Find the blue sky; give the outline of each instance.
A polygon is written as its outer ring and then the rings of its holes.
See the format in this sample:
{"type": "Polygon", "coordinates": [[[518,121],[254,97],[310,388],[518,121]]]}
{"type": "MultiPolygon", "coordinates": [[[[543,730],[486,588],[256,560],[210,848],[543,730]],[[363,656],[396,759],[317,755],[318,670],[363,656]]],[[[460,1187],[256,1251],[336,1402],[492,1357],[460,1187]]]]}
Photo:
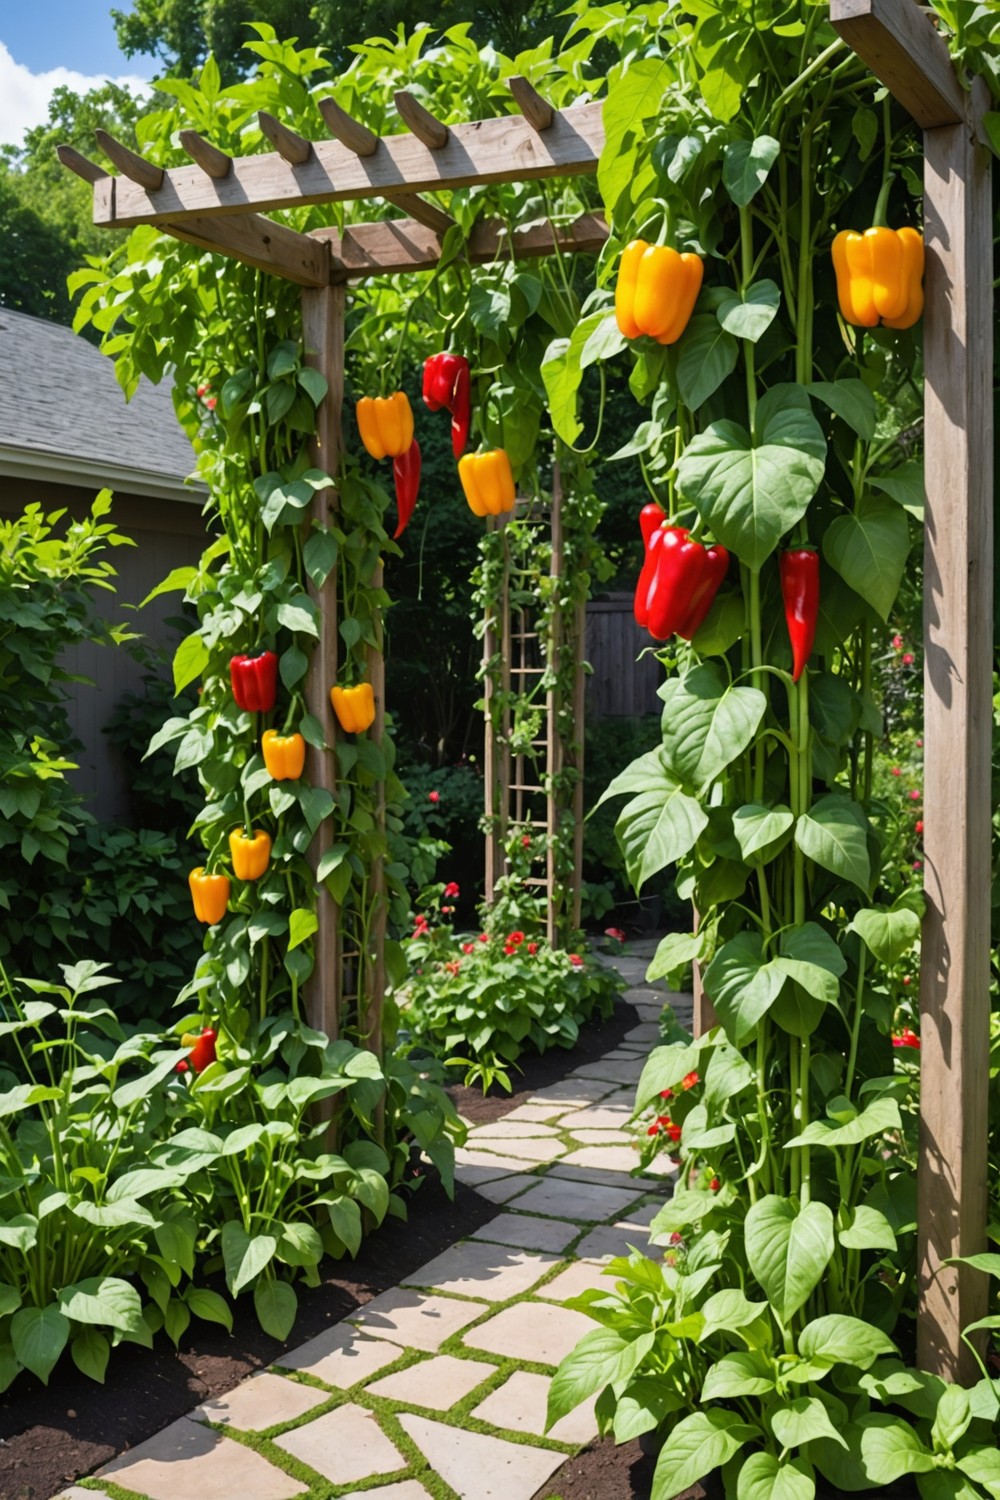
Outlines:
{"type": "MultiPolygon", "coordinates": [[[[61,83],[81,92],[109,76],[137,87],[156,73],[155,60],[145,57],[126,59],[118,48],[110,13],[114,0],[5,0],[0,7],[0,143],[19,143],[24,130],[47,119],[50,93],[61,83]]],[[[117,0],[116,9],[129,10],[129,0],[117,0]]]]}

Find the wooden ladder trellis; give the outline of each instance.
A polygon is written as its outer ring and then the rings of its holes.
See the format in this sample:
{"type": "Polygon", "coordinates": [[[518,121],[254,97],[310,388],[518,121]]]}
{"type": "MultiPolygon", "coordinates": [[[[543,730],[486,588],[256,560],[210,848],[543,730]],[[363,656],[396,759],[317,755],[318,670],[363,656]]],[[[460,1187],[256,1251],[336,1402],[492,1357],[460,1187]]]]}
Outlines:
{"type": "MultiPolygon", "coordinates": [[[[984,1275],[948,1261],[980,1251],[985,1240],[988,1088],[992,674],[992,407],[993,321],[991,165],[982,137],[988,92],[979,81],[966,93],[932,19],[914,0],[831,0],[831,22],[924,130],[928,299],[924,341],[926,391],[925,858],[928,898],[921,977],[923,1033],[920,1153],[918,1356],[923,1369],[949,1377],[976,1375],[960,1332],[985,1306],[984,1275]]],[[[329,98],[319,104],[333,141],[309,141],[263,111],[258,120],[274,151],[235,159],[189,129],[178,137],[193,166],[163,170],[100,131],[98,144],[122,175],[115,177],[69,146],[57,148],[63,164],[94,185],[94,224],[111,229],[150,224],[179,239],[291,280],[302,287],[305,347],[329,383],[314,451],[318,465],[336,475],[341,451],[345,285],[350,279],[435,269],[454,219],[421,193],[596,172],[605,137],[601,101],[556,110],[522,77],[507,81],[520,114],[445,126],[405,90],[394,96],[406,133],[380,138],[329,98]],[[378,197],[405,217],[299,233],[266,217],[267,211],[378,197]]],[[[563,226],[546,221],[509,232],[499,220],[478,223],[465,245],[468,263],[601,249],[609,233],[602,217],[588,213],[563,226]]],[[[307,709],[327,725],[331,749],[313,753],[307,771],[314,785],[333,790],[335,761],[326,691],[336,675],[338,620],[333,574],[322,592],[322,634],[304,688],[307,709]]],[[[336,1037],[342,980],[336,906],[322,887],[318,899],[317,964],[305,998],[310,1024],[336,1037]]],[[[382,938],[377,927],[367,1003],[372,1045],[380,1051],[382,938]]],[[[336,512],[336,495],[323,491],[312,513],[324,523],[336,512]]],[[[372,733],[382,736],[385,686],[373,661],[380,716],[372,733]]],[[[332,835],[326,823],[309,851],[315,862],[332,835]]]]}

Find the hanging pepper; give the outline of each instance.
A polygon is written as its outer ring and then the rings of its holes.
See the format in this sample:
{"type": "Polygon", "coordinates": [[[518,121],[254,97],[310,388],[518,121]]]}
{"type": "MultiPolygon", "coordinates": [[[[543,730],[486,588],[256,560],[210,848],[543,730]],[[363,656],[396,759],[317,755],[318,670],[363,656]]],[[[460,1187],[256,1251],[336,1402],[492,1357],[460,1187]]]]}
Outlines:
{"type": "Polygon", "coordinates": [[[274,706],[277,688],[278,657],[273,651],[265,651],[257,655],[237,655],[230,659],[230,674],[233,697],[239,709],[254,712],[269,712],[274,706]]]}
{"type": "Polygon", "coordinates": [[[461,358],[453,395],[451,432],[454,458],[461,459],[467,445],[471,415],[471,379],[468,360],[461,358]]]}
{"type": "Polygon", "coordinates": [[[686,328],[702,285],[704,267],[700,257],[692,253],[679,253],[671,247],[654,246],[637,239],[627,245],[621,256],[615,299],[615,311],[619,330],[629,340],[645,333],[666,346],[675,343],[686,328]]]}
{"type": "Polygon", "coordinates": [[[469,507],[477,516],[494,515],[511,511],[515,502],[515,487],[509,457],[503,448],[484,453],[467,455],[459,460],[458,472],[469,507]]]}
{"type": "Polygon", "coordinates": [[[408,398],[404,392],[398,391],[386,398],[361,398],[355,406],[359,432],[366,450],[374,458],[395,457],[405,452],[413,441],[414,427],[413,415],[408,398]]]}
{"type": "Polygon", "coordinates": [[[640,519],[647,545],[647,554],[634,599],[634,613],[637,623],[648,630],[655,640],[662,641],[675,634],[690,640],[700,627],[708,613],[728,567],[728,551],[717,544],[707,547],[691,539],[688,529],[661,524],[654,527],[655,517],[646,513],[659,507],[645,507],[640,519]]]}
{"type": "Polygon", "coordinates": [[[349,687],[333,686],[330,691],[331,704],[342,729],[348,733],[361,733],[368,729],[374,721],[376,714],[373,690],[371,683],[363,683],[349,687]]]}
{"type": "Polygon", "coordinates": [[[230,880],[224,873],[208,874],[203,867],[197,867],[190,872],[188,878],[195,916],[197,920],[208,925],[214,925],[222,920],[226,912],[230,896],[230,880]]]}
{"type": "Polygon", "coordinates": [[[440,353],[429,357],[425,362],[423,378],[423,398],[430,411],[436,411],[444,408],[452,412],[452,440],[454,456],[459,459],[465,451],[470,423],[471,403],[471,380],[469,362],[464,356],[447,353],[440,353]]]}
{"type": "Polygon", "coordinates": [[[779,573],[787,627],[793,655],[793,682],[798,682],[812,651],[816,631],[819,605],[819,554],[813,549],[801,548],[784,552],[779,559],[779,573]]]}
{"type": "Polygon", "coordinates": [[[234,871],[238,879],[248,882],[259,879],[268,868],[271,850],[271,838],[266,832],[259,830],[244,831],[241,827],[232,831],[228,837],[234,871]]]}
{"type": "Polygon", "coordinates": [[[421,475],[421,450],[418,442],[414,439],[407,450],[393,460],[393,471],[397,503],[397,526],[392,538],[397,539],[406,528],[412,516],[418,495],[421,475]]]}
{"type": "Polygon", "coordinates": [[[282,735],[270,728],[262,735],[262,752],[266,768],[274,780],[298,780],[303,773],[305,763],[306,749],[304,738],[300,733],[282,735]]]}
{"type": "Polygon", "coordinates": [[[861,233],[844,229],[833,239],[832,252],[840,309],[845,321],[858,326],[873,327],[880,323],[892,328],[907,329],[917,322],[923,310],[924,241],[919,231],[907,226],[897,231],[886,227],[872,227],[861,233]]]}
{"type": "Polygon", "coordinates": [[[181,1039],[181,1045],[191,1048],[189,1055],[189,1064],[196,1074],[202,1073],[208,1066],[216,1061],[216,1046],[217,1034],[214,1029],[207,1027],[198,1034],[184,1034],[181,1039]]]}

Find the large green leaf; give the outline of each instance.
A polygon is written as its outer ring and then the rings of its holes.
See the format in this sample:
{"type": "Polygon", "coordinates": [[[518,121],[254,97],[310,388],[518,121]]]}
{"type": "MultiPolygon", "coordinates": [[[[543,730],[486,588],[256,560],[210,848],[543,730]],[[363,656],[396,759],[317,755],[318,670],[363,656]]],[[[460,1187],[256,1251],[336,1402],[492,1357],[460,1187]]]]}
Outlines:
{"type": "Polygon", "coordinates": [[[594,1393],[615,1382],[628,1380],[654,1344],[655,1335],[651,1332],[630,1341],[625,1339],[616,1330],[606,1327],[598,1327],[585,1334],[566,1358],[560,1364],[549,1389],[546,1428],[551,1426],[594,1393]]]}
{"type": "Polygon", "coordinates": [[[714,779],[745,751],[753,740],[767,707],[765,695],[756,688],[732,685],[718,665],[706,663],[664,683],[659,693],[665,704],[661,719],[663,738],[662,754],[666,764],[675,777],[689,787],[699,789],[714,779]]]}
{"type": "Polygon", "coordinates": [[[739,844],[744,861],[753,867],[761,866],[775,858],[788,841],[794,822],[794,816],[789,808],[783,804],[773,807],[750,803],[736,809],[733,814],[733,832],[739,844]]]}
{"type": "Polygon", "coordinates": [[[654,1475],[651,1500],[672,1500],[683,1489],[698,1482],[735,1455],[745,1443],[758,1435],[760,1429],[741,1421],[737,1414],[719,1408],[695,1413],[685,1418],[673,1429],[660,1454],[654,1475]]]}
{"type": "Polygon", "coordinates": [[[585,318],[576,326],[570,339],[557,339],[550,342],[542,361],[541,372],[546,391],[553,428],[564,441],[573,445],[583,428],[577,413],[578,395],[582,374],[582,357],[588,341],[603,324],[606,314],[602,309],[585,318]]]}
{"type": "Polygon", "coordinates": [[[814,1320],[803,1329],[798,1340],[798,1349],[803,1358],[855,1365],[866,1370],[880,1354],[893,1353],[894,1347],[890,1339],[881,1331],[865,1321],[845,1315],[829,1314],[814,1320]]]}
{"type": "Polygon", "coordinates": [[[15,1355],[22,1365],[36,1375],[45,1384],[69,1338],[70,1322],[54,1303],[43,1308],[23,1307],[11,1318],[10,1333],[15,1355]]]}
{"type": "Polygon", "coordinates": [[[763,959],[761,935],[753,933],[741,933],[722,946],[716,954],[704,975],[705,991],[710,995],[720,1021],[731,1041],[738,1047],[750,1035],[775,1001],[785,983],[786,977],[776,963],[763,959]]]}
{"type": "Polygon", "coordinates": [[[740,1470],[736,1492],[736,1500],[813,1500],[816,1490],[811,1468],[806,1460],[794,1460],[782,1463],[770,1453],[754,1453],[748,1458],[740,1470]]]}
{"type": "Polygon", "coordinates": [[[887,620],[899,590],[910,546],[909,529],[905,513],[892,500],[865,496],[859,501],[855,510],[839,517],[827,528],[823,540],[823,554],[827,561],[853,589],[887,620]]]}
{"type": "Polygon", "coordinates": [[[853,377],[832,382],[813,382],[806,387],[809,394],[821,402],[844,420],[863,441],[870,442],[875,433],[876,419],[875,399],[863,382],[853,377]]]}
{"type": "Polygon", "coordinates": [[[857,886],[867,893],[870,881],[870,864],[867,839],[868,823],[862,808],[845,794],[836,791],[819,799],[797,821],[794,839],[805,855],[823,868],[857,886]]]}
{"type": "Polygon", "coordinates": [[[858,933],[877,961],[889,966],[894,965],[913,945],[920,933],[920,916],[907,905],[890,909],[864,908],[856,912],[849,929],[858,933]]]}
{"type": "Polygon", "coordinates": [[[630,186],[635,174],[635,149],[623,149],[628,138],[635,135],[646,138],[645,122],[656,117],[675,78],[675,71],[664,59],[642,58],[632,62],[624,71],[615,70],[610,77],[608,94],[602,110],[605,140],[598,166],[598,188],[610,215],[623,191],[630,186]]]}
{"type": "Polygon", "coordinates": [[[702,1403],[712,1400],[726,1400],[748,1395],[763,1395],[775,1389],[775,1372],[770,1362],[759,1350],[731,1352],[716,1362],[707,1372],[701,1394],[702,1403]]]}
{"type": "Polygon", "coordinates": [[[777,313],[780,303],[780,291],[776,283],[768,278],[754,283],[741,295],[735,291],[726,290],[720,299],[716,314],[719,324],[731,335],[756,343],[768,329],[777,313]]]}
{"type": "Polygon", "coordinates": [[[257,1277],[273,1258],[277,1245],[276,1237],[269,1235],[248,1236],[240,1224],[229,1220],[222,1228],[222,1245],[226,1276],[230,1291],[234,1296],[257,1277]]]}
{"type": "Polygon", "coordinates": [[[750,203],[765,181],[770,170],[780,151],[779,143],[774,137],[763,135],[751,141],[741,140],[726,145],[723,157],[723,184],[733,202],[742,208],[750,203]]]}
{"type": "Polygon", "coordinates": [[[629,878],[637,892],[650,876],[675,863],[692,849],[707,824],[707,815],[697,800],[688,794],[662,769],[653,784],[625,805],[616,823],[616,830],[629,878]]]}
{"type": "Polygon", "coordinates": [[[287,1338],[294,1324],[297,1312],[297,1296],[292,1286],[287,1282],[281,1280],[261,1279],[254,1288],[254,1305],[261,1327],[274,1338],[283,1341],[287,1338]]]}
{"type": "Polygon", "coordinates": [[[136,1331],[142,1321],[142,1304],[138,1291],[129,1283],[114,1277],[93,1277],[62,1290],[59,1294],[59,1307],[66,1317],[80,1323],[106,1326],[125,1332],[136,1331]]]}
{"type": "Polygon", "coordinates": [[[793,1200],[769,1194],[751,1207],[745,1220],[745,1240],[749,1266],[785,1325],[807,1299],[818,1284],[834,1252],[833,1215],[825,1204],[814,1201],[799,1209],[793,1200]]]}
{"type": "Polygon", "coordinates": [[[925,501],[925,484],[923,463],[919,460],[914,460],[868,480],[870,487],[886,494],[921,523],[924,519],[925,501]]]}
{"type": "Polygon", "coordinates": [[[801,1134],[785,1142],[789,1148],[808,1144],[832,1148],[854,1146],[872,1138],[900,1129],[901,1123],[898,1104],[893,1098],[875,1098],[862,1112],[846,1120],[832,1118],[812,1121],[801,1134]]]}
{"type": "Polygon", "coordinates": [[[782,934],[780,956],[775,960],[776,966],[811,996],[825,1005],[836,1004],[839,997],[839,978],[846,970],[846,960],[834,940],[817,923],[806,923],[799,927],[788,929],[782,934]]]}
{"type": "Polygon", "coordinates": [[[690,441],[678,465],[678,484],[683,496],[695,505],[718,540],[750,568],[759,570],[779,541],[803,516],[822,479],[825,466],[826,442],[803,387],[789,384],[773,387],[760,402],[757,413],[758,442],[754,444],[746,430],[731,420],[716,421],[690,441]]]}
{"type": "Polygon", "coordinates": [[[822,1401],[818,1397],[801,1396],[775,1411],[771,1419],[771,1426],[775,1437],[783,1448],[792,1449],[818,1438],[828,1438],[846,1447],[846,1442],[834,1426],[822,1401]]]}
{"type": "Polygon", "coordinates": [[[698,314],[691,319],[678,346],[677,380],[680,398],[689,408],[696,409],[713,394],[736,367],[738,352],[737,341],[712,314],[698,314]]]}
{"type": "Polygon", "coordinates": [[[73,1360],[82,1373],[99,1383],[103,1383],[110,1352],[110,1345],[107,1338],[96,1329],[91,1327],[85,1327],[73,1340],[70,1347],[73,1360]]]}
{"type": "Polygon", "coordinates": [[[931,1471],[936,1467],[935,1456],[927,1450],[912,1426],[899,1418],[885,1414],[873,1414],[860,1419],[857,1426],[860,1431],[860,1451],[865,1472],[873,1485],[889,1485],[901,1478],[931,1471]]]}

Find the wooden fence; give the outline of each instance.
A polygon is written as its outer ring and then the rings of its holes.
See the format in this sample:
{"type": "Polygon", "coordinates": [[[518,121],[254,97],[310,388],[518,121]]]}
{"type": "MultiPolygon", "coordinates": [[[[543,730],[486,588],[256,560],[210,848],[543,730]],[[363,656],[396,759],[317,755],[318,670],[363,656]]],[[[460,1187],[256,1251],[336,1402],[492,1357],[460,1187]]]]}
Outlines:
{"type": "Polygon", "coordinates": [[[636,625],[633,615],[633,593],[615,591],[602,599],[588,603],[586,617],[585,658],[591,665],[592,673],[587,679],[586,710],[588,722],[611,717],[634,717],[658,712],[661,706],[655,692],[663,679],[663,670],[653,653],[649,633],[636,625]]]}

